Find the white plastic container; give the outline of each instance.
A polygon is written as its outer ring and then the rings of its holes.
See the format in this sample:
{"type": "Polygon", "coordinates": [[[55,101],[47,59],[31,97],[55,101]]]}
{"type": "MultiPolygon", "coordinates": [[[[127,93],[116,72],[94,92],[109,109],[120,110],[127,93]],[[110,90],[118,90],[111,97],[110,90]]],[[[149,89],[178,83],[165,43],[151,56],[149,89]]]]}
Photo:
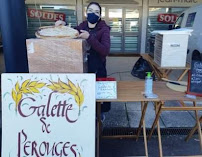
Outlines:
{"type": "Polygon", "coordinates": [[[154,61],[161,67],[185,67],[186,65],[187,51],[189,35],[190,35],[190,32],[184,31],[177,31],[174,30],[170,31],[159,31],[155,38],[154,51],[154,61]]]}
{"type": "Polygon", "coordinates": [[[147,95],[147,96],[152,94],[153,92],[153,78],[151,76],[151,72],[148,72],[146,77],[145,80],[145,95],[147,95]]]}

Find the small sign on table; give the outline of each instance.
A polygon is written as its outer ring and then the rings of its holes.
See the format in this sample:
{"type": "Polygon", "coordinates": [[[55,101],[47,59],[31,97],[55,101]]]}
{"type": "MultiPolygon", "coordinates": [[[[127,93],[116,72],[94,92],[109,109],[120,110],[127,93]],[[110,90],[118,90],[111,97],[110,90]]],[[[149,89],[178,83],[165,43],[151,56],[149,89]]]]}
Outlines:
{"type": "Polygon", "coordinates": [[[117,99],[117,82],[114,80],[116,79],[110,78],[103,79],[105,78],[101,79],[97,79],[96,84],[96,99],[117,99]]]}

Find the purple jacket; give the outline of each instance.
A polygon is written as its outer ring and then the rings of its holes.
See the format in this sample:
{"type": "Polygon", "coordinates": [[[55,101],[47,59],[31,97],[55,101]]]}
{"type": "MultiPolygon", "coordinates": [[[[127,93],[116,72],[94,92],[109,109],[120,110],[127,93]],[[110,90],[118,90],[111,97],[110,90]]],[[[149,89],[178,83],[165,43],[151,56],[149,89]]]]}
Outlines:
{"type": "MultiPolygon", "coordinates": [[[[110,50],[110,27],[105,23],[106,22],[102,20],[98,22],[95,28],[96,30],[96,34],[89,32],[90,34],[89,39],[88,37],[87,41],[91,46],[91,48],[99,54],[102,59],[102,61],[104,61],[106,60],[106,56],[109,54],[110,50]]],[[[87,30],[88,32],[88,23],[89,22],[85,21],[80,24],[80,25],[75,28],[76,29],[79,31],[82,30],[87,30]]]]}

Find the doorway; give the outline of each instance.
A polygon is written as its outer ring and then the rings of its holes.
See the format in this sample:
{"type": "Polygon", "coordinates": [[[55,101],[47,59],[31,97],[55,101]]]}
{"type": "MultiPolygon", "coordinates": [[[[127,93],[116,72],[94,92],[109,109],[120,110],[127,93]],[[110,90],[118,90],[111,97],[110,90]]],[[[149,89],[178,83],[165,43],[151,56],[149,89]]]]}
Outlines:
{"type": "Polygon", "coordinates": [[[141,22],[140,17],[141,9],[137,7],[138,8],[124,7],[120,7],[104,6],[103,9],[103,18],[106,22],[111,28],[110,37],[111,35],[111,54],[123,54],[121,55],[128,54],[136,54],[140,53],[140,37],[141,33],[140,30],[141,26],[141,22]]]}

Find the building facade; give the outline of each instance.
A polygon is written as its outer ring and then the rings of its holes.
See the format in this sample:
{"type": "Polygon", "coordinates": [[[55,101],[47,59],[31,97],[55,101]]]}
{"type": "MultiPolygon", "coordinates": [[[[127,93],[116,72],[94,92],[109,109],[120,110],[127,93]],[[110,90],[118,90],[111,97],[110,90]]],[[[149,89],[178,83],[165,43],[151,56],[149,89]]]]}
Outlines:
{"type": "MultiPolygon", "coordinates": [[[[111,54],[115,54],[128,55],[135,54],[146,53],[150,51],[150,33],[155,30],[166,30],[170,29],[171,25],[175,22],[178,16],[187,8],[196,5],[202,4],[202,0],[110,0],[94,0],[102,5],[102,19],[106,21],[111,28],[111,54]]],[[[32,38],[39,27],[44,26],[54,25],[54,22],[59,19],[66,21],[69,26],[73,27],[85,20],[85,13],[86,7],[92,0],[26,0],[27,21],[28,31],[28,38],[32,38]]]]}

